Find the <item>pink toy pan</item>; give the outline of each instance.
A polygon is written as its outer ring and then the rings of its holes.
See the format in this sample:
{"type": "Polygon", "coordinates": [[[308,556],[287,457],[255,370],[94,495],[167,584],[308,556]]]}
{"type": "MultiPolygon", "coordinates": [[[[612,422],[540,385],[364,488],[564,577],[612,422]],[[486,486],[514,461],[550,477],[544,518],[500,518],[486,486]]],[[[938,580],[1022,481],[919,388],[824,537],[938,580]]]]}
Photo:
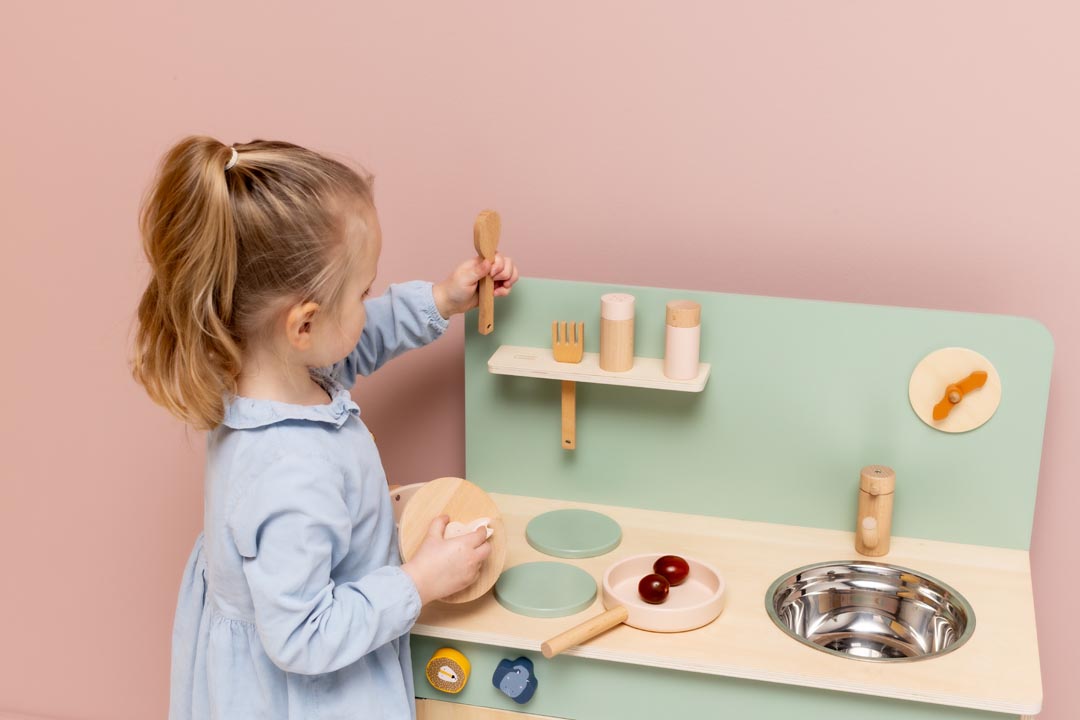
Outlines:
{"type": "Polygon", "coordinates": [[[421,482],[402,486],[391,486],[390,491],[395,524],[399,523],[405,507],[409,501],[426,483],[421,482]]]}
{"type": "Polygon", "coordinates": [[[723,611],[725,600],[725,581],[712,565],[684,555],[691,569],[685,583],[671,588],[667,601],[657,605],[646,603],[638,593],[638,584],[642,577],[653,572],[653,563],[664,554],[659,552],[631,556],[618,561],[608,568],[603,577],[602,598],[606,611],[542,643],[542,651],[545,657],[551,658],[573,646],[584,642],[622,623],[650,632],[681,632],[695,629],[711,623],[723,611]]]}

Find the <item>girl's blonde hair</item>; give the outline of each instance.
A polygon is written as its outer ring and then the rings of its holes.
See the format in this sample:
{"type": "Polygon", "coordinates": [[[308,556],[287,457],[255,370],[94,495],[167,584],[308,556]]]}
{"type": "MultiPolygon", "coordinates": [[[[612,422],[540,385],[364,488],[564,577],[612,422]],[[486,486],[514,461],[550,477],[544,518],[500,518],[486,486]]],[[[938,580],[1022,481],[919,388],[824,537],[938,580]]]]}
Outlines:
{"type": "Polygon", "coordinates": [[[371,181],[342,163],[290,143],[258,140],[230,147],[209,137],[189,137],[176,144],[164,157],[156,179],[141,209],[140,224],[144,249],[151,268],[151,278],[139,304],[132,373],[155,401],[198,429],[212,429],[222,421],[226,399],[235,394],[244,343],[265,328],[269,315],[282,299],[311,300],[335,308],[345,282],[352,252],[345,236],[346,213],[357,211],[357,201],[372,207],[371,181]],[[234,147],[238,154],[236,162],[228,169],[234,147]]]}

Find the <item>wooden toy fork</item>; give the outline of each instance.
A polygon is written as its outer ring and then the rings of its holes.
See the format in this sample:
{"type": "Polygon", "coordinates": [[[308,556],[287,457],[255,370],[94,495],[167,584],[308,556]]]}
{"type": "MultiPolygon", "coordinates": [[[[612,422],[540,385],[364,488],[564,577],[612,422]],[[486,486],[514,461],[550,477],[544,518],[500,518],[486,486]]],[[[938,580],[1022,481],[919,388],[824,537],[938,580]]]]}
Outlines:
{"type": "MultiPolygon", "coordinates": [[[[557,362],[570,363],[581,363],[584,351],[584,322],[572,323],[552,321],[552,343],[553,357],[557,362]]],[[[567,450],[573,450],[576,446],[576,382],[563,380],[561,390],[562,426],[562,447],[567,450]]]]}

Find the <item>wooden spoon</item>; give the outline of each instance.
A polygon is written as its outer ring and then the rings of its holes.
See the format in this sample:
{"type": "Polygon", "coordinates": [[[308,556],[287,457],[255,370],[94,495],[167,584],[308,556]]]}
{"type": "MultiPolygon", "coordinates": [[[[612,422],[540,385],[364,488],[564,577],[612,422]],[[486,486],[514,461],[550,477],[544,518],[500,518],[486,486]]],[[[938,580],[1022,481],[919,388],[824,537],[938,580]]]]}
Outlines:
{"type": "MultiPolygon", "coordinates": [[[[474,246],[478,254],[485,259],[493,260],[497,250],[501,228],[501,221],[497,212],[492,210],[484,210],[478,214],[474,226],[474,246]]],[[[488,274],[480,280],[478,291],[479,295],[479,313],[478,330],[480,334],[485,335],[489,334],[493,331],[494,321],[494,279],[488,274]]]]}

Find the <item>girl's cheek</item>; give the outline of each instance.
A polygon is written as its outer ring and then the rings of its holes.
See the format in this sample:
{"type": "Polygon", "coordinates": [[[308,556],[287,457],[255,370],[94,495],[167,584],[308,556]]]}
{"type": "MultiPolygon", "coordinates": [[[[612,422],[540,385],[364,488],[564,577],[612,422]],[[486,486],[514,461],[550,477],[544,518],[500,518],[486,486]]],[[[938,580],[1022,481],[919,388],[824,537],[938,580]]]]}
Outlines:
{"type": "Polygon", "coordinates": [[[354,328],[354,333],[353,344],[355,345],[359,340],[364,328],[366,320],[365,314],[361,313],[356,322],[354,328]]]}

